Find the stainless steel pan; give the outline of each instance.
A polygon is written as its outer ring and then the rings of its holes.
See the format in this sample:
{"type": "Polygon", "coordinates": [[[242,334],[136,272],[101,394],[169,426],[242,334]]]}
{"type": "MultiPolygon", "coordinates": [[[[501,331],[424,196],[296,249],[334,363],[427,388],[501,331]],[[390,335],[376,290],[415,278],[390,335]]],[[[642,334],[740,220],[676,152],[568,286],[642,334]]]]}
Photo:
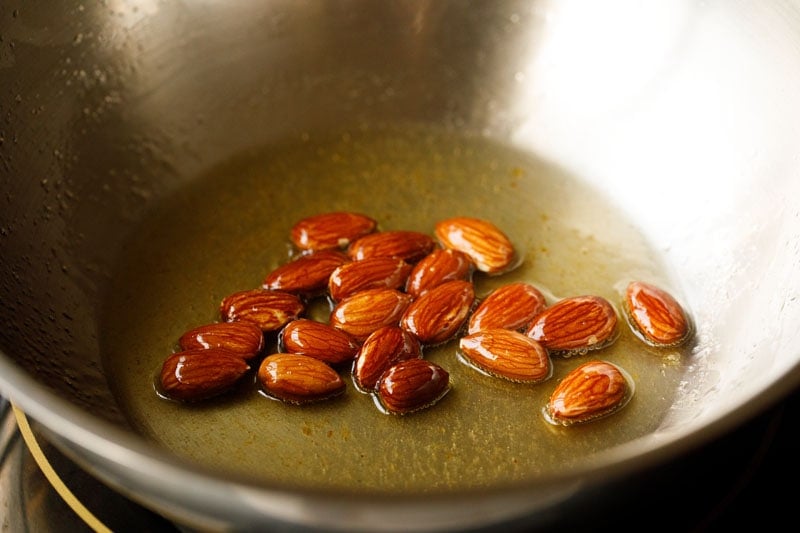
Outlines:
{"type": "Polygon", "coordinates": [[[0,350],[0,390],[32,417],[64,451],[99,478],[178,523],[205,529],[258,529],[266,527],[385,530],[463,529],[528,516],[567,500],[579,505],[583,489],[670,459],[765,410],[800,384],[800,99],[800,4],[796,2],[526,2],[206,1],[171,3],[140,0],[128,2],[5,2],[0,13],[0,350]],[[478,136],[536,155],[605,197],[646,237],[675,278],[697,326],[697,341],[673,404],[656,431],[580,460],[559,474],[515,484],[427,496],[369,496],[250,483],[179,459],[131,430],[108,382],[100,344],[104,299],[125,241],[162,200],[211,167],[242,151],[314,133],[411,122],[478,136]]]}

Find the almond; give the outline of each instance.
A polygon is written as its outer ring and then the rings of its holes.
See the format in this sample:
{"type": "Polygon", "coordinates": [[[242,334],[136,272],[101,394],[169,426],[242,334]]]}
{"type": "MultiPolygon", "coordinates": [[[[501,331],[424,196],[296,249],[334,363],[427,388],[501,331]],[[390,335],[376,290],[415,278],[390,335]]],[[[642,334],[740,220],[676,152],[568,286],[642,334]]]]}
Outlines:
{"type": "Polygon", "coordinates": [[[462,280],[455,280],[446,282],[427,291],[409,305],[404,314],[401,321],[401,327],[418,338],[420,342],[426,345],[433,345],[443,343],[457,334],[465,322],[474,301],[474,289],[470,282],[462,280]]]}
{"type": "Polygon", "coordinates": [[[160,391],[169,398],[188,402],[204,400],[228,392],[243,377],[250,367],[239,354],[233,353],[217,348],[189,350],[173,354],[164,361],[160,374],[160,391]]]}
{"type": "Polygon", "coordinates": [[[526,334],[536,340],[552,353],[559,353],[565,356],[584,353],[607,346],[615,340],[617,331],[617,315],[611,304],[605,298],[590,295],[562,299],[537,315],[526,334]]]}
{"type": "Polygon", "coordinates": [[[470,318],[468,329],[469,334],[485,329],[501,328],[524,331],[532,322],[535,317],[545,309],[546,301],[542,293],[533,285],[521,282],[502,285],[487,295],[476,308],[470,318]]]}
{"type": "Polygon", "coordinates": [[[494,275],[506,272],[514,267],[517,261],[516,252],[510,240],[499,228],[489,221],[476,218],[460,216],[440,221],[435,225],[435,235],[444,247],[461,251],[470,257],[479,271],[494,275]]]}
{"type": "Polygon", "coordinates": [[[362,342],[373,332],[383,326],[397,324],[411,301],[411,296],[394,289],[370,289],[358,292],[338,302],[332,310],[329,321],[331,325],[346,332],[362,342]]]}
{"type": "Polygon", "coordinates": [[[395,364],[386,371],[381,378],[378,385],[378,399],[386,411],[391,414],[406,414],[429,407],[439,401],[449,390],[449,373],[439,365],[424,359],[408,359],[395,364]]]}
{"type": "Polygon", "coordinates": [[[401,289],[405,284],[413,266],[400,258],[378,256],[344,264],[334,270],[331,274],[328,281],[328,291],[332,300],[338,301],[359,291],[378,288],[401,289]]]}
{"type": "Polygon", "coordinates": [[[624,307],[628,321],[635,333],[643,340],[650,345],[663,347],[680,345],[690,337],[691,331],[690,322],[684,310],[674,297],[662,289],[651,284],[640,281],[634,281],[627,286],[624,301],[624,307]]]}
{"type": "Polygon", "coordinates": [[[382,374],[389,368],[396,363],[403,360],[422,357],[421,345],[415,337],[396,325],[381,327],[369,335],[357,353],[353,370],[353,377],[355,385],[362,391],[376,391],[378,381],[382,374]]]}
{"type": "Polygon", "coordinates": [[[255,323],[243,321],[241,322],[224,322],[202,325],[184,332],[178,342],[181,350],[186,351],[190,350],[219,348],[239,355],[246,360],[253,359],[264,347],[264,338],[262,330],[255,323]]]}
{"type": "Polygon", "coordinates": [[[334,250],[323,250],[302,255],[272,270],[265,278],[262,285],[263,289],[278,290],[306,296],[314,296],[326,291],[330,274],[338,267],[349,262],[349,258],[342,252],[334,250]]]}
{"type": "Polygon", "coordinates": [[[345,248],[354,240],[375,230],[377,224],[375,220],[363,214],[350,212],[331,212],[308,217],[299,221],[291,228],[290,237],[295,246],[302,250],[316,250],[345,248]]]}
{"type": "Polygon", "coordinates": [[[625,405],[632,393],[632,384],[621,369],[609,362],[593,360],[585,363],[573,370],[562,379],[552,394],[546,408],[546,414],[552,422],[563,425],[570,425],[590,421],[611,414],[625,405]]]}
{"type": "Polygon", "coordinates": [[[247,321],[255,323],[265,332],[278,330],[291,320],[296,319],[304,310],[304,305],[298,296],[287,292],[264,289],[252,289],[234,293],[224,298],[220,305],[220,312],[223,319],[228,322],[241,321],[247,321]]]}
{"type": "Polygon", "coordinates": [[[416,298],[426,290],[451,280],[469,280],[473,266],[469,256],[457,250],[445,249],[436,249],[419,261],[410,272],[405,288],[406,292],[416,298]]]}
{"type": "Polygon", "coordinates": [[[357,261],[372,257],[390,257],[399,258],[409,263],[414,263],[423,258],[435,248],[435,241],[431,236],[415,231],[398,230],[394,231],[384,231],[369,234],[358,239],[349,246],[347,252],[351,259],[357,261]]]}
{"type": "Polygon", "coordinates": [[[499,328],[479,331],[461,338],[459,342],[460,353],[467,362],[488,374],[515,382],[526,383],[537,383],[547,379],[553,374],[550,359],[546,350],[536,341],[517,331],[499,328]]]}
{"type": "Polygon", "coordinates": [[[284,402],[295,404],[304,404],[328,399],[341,394],[345,391],[345,383],[336,371],[324,362],[309,356],[285,353],[269,355],[262,362],[258,371],[258,379],[265,393],[284,402]]]}
{"type": "Polygon", "coordinates": [[[290,322],[283,328],[279,337],[279,341],[284,351],[309,356],[333,365],[353,360],[360,347],[356,340],[347,333],[330,325],[308,319],[301,318],[290,322]]]}

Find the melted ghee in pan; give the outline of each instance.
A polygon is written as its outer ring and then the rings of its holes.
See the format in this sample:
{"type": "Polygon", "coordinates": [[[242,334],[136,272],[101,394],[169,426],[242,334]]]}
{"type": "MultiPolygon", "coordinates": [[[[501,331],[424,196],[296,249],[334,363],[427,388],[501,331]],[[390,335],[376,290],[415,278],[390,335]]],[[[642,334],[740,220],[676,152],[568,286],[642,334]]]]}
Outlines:
{"type": "MultiPolygon", "coordinates": [[[[133,427],[183,458],[212,468],[274,484],[321,488],[416,493],[517,482],[558,471],[596,452],[656,430],[673,401],[688,354],[687,349],[657,349],[643,345],[629,330],[620,305],[620,288],[631,279],[643,279],[670,289],[673,285],[658,254],[612,202],[579,179],[526,153],[485,139],[411,127],[345,133],[318,139],[310,137],[237,155],[160,203],[127,246],[106,305],[102,342],[112,386],[133,427]],[[550,303],[561,297],[594,294],[608,298],[618,310],[620,334],[613,346],[567,359],[554,357],[554,375],[542,384],[522,385],[486,376],[458,361],[455,340],[424,353],[450,372],[452,391],[432,408],[403,417],[382,414],[370,397],[356,390],[346,370],[347,392],[333,401],[300,407],[284,404],[261,395],[251,376],[232,394],[192,406],[164,400],[154,392],[154,378],[184,330],[219,319],[218,304],[226,294],[259,286],[267,273],[287,259],[289,228],[301,217],[337,210],[359,211],[378,220],[380,229],[410,229],[432,234],[435,221],[464,214],[492,221],[508,235],[523,258],[522,266],[500,277],[474,276],[478,298],[501,284],[523,280],[534,284],[546,294],[550,303]],[[541,411],[560,378],[590,357],[619,364],[635,382],[634,398],[616,414],[581,426],[555,427],[546,421],[541,411]]],[[[328,305],[323,301],[310,306],[314,317],[324,317],[328,305]]],[[[268,335],[268,350],[275,350],[275,335],[268,335]]]]}

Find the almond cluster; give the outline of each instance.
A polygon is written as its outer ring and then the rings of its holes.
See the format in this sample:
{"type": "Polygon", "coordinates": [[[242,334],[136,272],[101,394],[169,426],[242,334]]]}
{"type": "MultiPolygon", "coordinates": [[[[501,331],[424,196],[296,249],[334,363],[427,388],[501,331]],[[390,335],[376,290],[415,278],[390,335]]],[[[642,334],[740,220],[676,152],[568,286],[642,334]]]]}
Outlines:
{"type": "MultiPolygon", "coordinates": [[[[609,346],[618,337],[617,314],[613,306],[602,297],[588,295],[562,299],[549,306],[541,292],[530,283],[516,282],[500,286],[478,302],[472,283],[474,275],[498,276],[517,267],[520,259],[508,237],[490,221],[460,216],[437,222],[433,236],[413,231],[379,231],[377,221],[361,213],[331,212],[300,219],[289,231],[296,255],[266,275],[261,287],[233,293],[220,301],[220,321],[189,330],[179,338],[179,350],[163,361],[158,392],[169,399],[188,402],[204,400],[230,391],[255,367],[259,387],[268,397],[299,405],[330,399],[346,392],[344,374],[349,374],[356,390],[374,396],[383,412],[403,415],[435,405],[451,389],[448,370],[424,358],[425,349],[458,338],[458,359],[482,373],[510,381],[529,384],[541,383],[552,376],[551,355],[570,356],[609,346]],[[326,297],[331,309],[326,323],[304,316],[310,300],[326,297]],[[276,333],[279,353],[264,354],[265,334],[276,333]]],[[[604,361],[590,361],[576,368],[557,385],[544,411],[551,422],[565,425],[592,420],[616,411],[631,397],[631,380],[623,370],[604,361]]],[[[691,332],[689,318],[673,296],[658,288],[636,280],[628,286],[623,304],[628,322],[638,337],[651,346],[674,346],[686,341],[691,332]]]]}

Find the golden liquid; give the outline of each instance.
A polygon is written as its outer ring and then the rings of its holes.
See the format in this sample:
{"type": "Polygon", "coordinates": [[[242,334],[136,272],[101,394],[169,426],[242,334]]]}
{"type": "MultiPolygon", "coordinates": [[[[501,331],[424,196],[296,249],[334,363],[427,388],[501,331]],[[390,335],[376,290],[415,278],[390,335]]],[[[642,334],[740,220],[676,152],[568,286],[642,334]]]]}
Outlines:
{"type": "MultiPolygon", "coordinates": [[[[687,354],[677,349],[656,349],[644,345],[630,331],[620,309],[620,290],[629,279],[644,279],[669,289],[670,281],[657,253],[607,199],[585,184],[525,152],[484,139],[411,127],[347,133],[324,139],[307,138],[246,153],[226,161],[163,202],[145,222],[127,248],[105,311],[103,346],[107,370],[120,403],[135,428],[178,455],[210,467],[272,484],[389,492],[420,492],[495,485],[523,480],[562,469],[588,455],[654,431],[673,401],[687,354]],[[611,347],[566,359],[555,356],[553,377],[541,384],[523,386],[481,374],[458,360],[455,340],[424,353],[450,372],[452,391],[432,408],[402,417],[383,414],[369,396],[357,391],[346,371],[347,393],[332,401],[299,407],[272,400],[259,393],[253,377],[231,395],[198,405],[184,405],[162,399],[153,390],[154,377],[184,330],[219,319],[218,304],[226,294],[259,286],[268,272],[288,258],[289,228],[303,216],[338,210],[358,211],[378,219],[380,229],[408,229],[432,233],[436,220],[461,215],[490,219],[509,236],[524,260],[517,269],[500,277],[474,276],[478,298],[504,283],[523,280],[538,286],[549,299],[593,293],[608,298],[620,312],[620,336],[611,347]],[[625,407],[609,417],[580,426],[558,427],[547,422],[541,410],[558,382],[566,373],[591,357],[619,364],[635,381],[635,395],[625,407]]],[[[311,313],[324,318],[327,303],[316,302],[311,313]]]]}

